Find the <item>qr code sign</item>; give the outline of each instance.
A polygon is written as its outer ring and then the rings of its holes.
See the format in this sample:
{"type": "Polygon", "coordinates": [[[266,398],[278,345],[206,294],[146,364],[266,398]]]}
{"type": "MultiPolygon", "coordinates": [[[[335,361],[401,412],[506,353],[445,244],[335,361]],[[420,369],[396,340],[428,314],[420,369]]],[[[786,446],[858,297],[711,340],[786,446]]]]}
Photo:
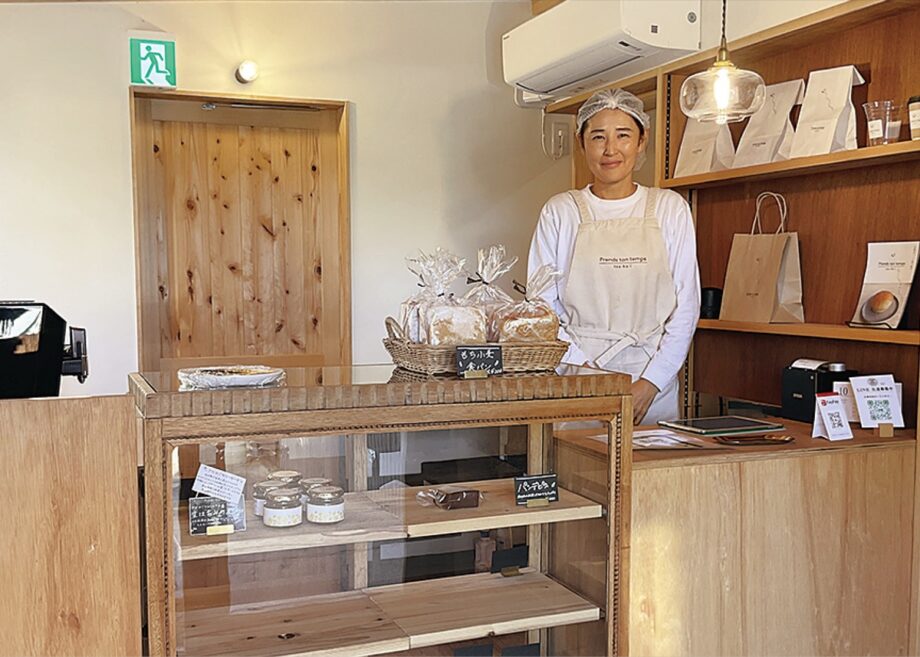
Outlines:
{"type": "Polygon", "coordinates": [[[828,418],[831,424],[831,428],[835,430],[843,428],[844,422],[840,412],[838,411],[833,411],[828,414],[828,418]]]}
{"type": "Polygon", "coordinates": [[[886,399],[877,399],[879,400],[868,399],[867,403],[870,419],[874,422],[885,422],[893,420],[890,404],[890,400],[886,399]]]}

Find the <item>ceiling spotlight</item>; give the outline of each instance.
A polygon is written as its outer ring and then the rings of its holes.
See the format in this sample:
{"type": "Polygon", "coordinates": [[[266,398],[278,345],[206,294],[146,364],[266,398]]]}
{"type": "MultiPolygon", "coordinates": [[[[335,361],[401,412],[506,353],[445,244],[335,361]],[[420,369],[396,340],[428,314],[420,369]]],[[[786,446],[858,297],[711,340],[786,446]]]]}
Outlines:
{"type": "Polygon", "coordinates": [[[236,79],[241,83],[245,84],[254,81],[258,76],[258,66],[253,60],[246,60],[241,62],[237,68],[235,74],[236,79]]]}

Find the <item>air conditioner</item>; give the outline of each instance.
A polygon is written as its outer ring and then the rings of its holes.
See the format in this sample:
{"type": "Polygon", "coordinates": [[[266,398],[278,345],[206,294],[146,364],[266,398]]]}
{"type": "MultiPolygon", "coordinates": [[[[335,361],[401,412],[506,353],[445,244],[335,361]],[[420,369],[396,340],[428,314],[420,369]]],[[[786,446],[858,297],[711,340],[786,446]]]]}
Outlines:
{"type": "Polygon", "coordinates": [[[564,0],[562,3],[520,25],[502,36],[504,80],[520,91],[555,97],[570,96],[658,66],[700,49],[700,0],[564,0]]]}

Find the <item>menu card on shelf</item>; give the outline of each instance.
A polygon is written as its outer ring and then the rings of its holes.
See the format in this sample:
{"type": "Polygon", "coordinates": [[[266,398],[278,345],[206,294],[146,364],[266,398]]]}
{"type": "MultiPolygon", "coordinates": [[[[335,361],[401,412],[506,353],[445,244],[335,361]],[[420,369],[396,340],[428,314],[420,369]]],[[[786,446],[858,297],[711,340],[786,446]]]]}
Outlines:
{"type": "Polygon", "coordinates": [[[916,271],[920,249],[920,241],[907,241],[903,242],[877,242],[868,244],[867,264],[862,288],[851,325],[896,329],[904,313],[912,282],[916,271]]]}
{"type": "Polygon", "coordinates": [[[200,494],[209,496],[224,500],[229,503],[234,503],[242,497],[246,481],[244,477],[204,464],[200,464],[195,480],[192,486],[192,490],[200,494]]]}
{"type": "Polygon", "coordinates": [[[844,402],[839,394],[831,393],[817,393],[816,397],[815,414],[812,437],[822,437],[834,441],[854,438],[846,417],[844,402]]]}
{"type": "Polygon", "coordinates": [[[893,375],[888,374],[856,377],[849,379],[852,385],[861,426],[865,428],[876,428],[882,423],[891,424],[895,427],[904,428],[904,421],[893,375]]]}

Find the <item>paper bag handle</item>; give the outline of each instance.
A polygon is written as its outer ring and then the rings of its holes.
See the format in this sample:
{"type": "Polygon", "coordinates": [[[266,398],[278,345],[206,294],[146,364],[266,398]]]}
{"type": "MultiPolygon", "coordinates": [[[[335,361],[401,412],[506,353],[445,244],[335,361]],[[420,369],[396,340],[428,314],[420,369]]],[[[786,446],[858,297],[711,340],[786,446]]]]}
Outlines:
{"type": "Polygon", "coordinates": [[[756,202],[755,216],[753,221],[751,234],[763,234],[761,223],[761,206],[766,199],[772,198],[777,203],[780,215],[780,224],[776,231],[776,235],[785,232],[785,225],[788,213],[787,203],[785,198],[780,194],[768,191],[765,191],[758,195],[756,202]]]}

